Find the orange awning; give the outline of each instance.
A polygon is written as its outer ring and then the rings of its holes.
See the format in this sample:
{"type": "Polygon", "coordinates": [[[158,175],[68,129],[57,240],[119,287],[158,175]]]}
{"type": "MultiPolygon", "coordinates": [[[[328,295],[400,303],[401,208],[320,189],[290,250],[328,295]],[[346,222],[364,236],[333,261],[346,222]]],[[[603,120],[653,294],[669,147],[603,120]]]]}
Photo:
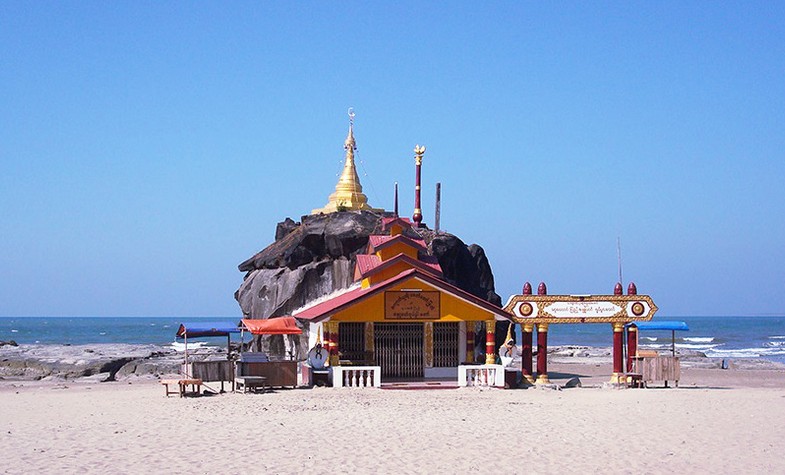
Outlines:
{"type": "Polygon", "coordinates": [[[255,335],[288,334],[302,334],[302,330],[297,327],[296,320],[292,317],[288,316],[286,317],[278,317],[266,319],[242,319],[242,325],[244,329],[255,335]]]}

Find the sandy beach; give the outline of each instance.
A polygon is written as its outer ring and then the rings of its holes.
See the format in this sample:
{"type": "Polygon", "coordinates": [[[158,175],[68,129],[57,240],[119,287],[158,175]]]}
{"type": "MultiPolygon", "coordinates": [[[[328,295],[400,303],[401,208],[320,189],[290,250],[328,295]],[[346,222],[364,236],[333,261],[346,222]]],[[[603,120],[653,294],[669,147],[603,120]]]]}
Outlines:
{"type": "Polygon", "coordinates": [[[163,387],[153,379],[140,378],[108,383],[5,381],[0,383],[0,430],[3,473],[318,473],[441,473],[470,472],[551,473],[558,471],[632,473],[692,472],[697,473],[782,473],[785,466],[785,370],[746,370],[686,369],[679,389],[603,389],[585,386],[607,379],[605,364],[554,364],[551,371],[555,378],[581,374],[584,387],[560,390],[512,390],[467,388],[446,390],[314,389],[278,390],[262,394],[228,394],[187,398],[165,397],[163,387]]]}

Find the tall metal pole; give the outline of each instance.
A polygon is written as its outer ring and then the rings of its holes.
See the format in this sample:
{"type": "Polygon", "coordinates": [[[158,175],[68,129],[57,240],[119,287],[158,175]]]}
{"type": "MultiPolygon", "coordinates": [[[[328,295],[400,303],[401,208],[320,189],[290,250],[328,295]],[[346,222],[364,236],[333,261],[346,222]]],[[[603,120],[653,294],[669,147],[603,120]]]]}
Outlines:
{"type": "Polygon", "coordinates": [[[440,229],[440,212],[441,190],[441,183],[436,183],[436,194],[435,217],[435,230],[437,233],[440,229]]]}
{"type": "Polygon", "coordinates": [[[395,182],[394,189],[394,215],[396,218],[399,217],[398,193],[398,182],[395,182]]]}

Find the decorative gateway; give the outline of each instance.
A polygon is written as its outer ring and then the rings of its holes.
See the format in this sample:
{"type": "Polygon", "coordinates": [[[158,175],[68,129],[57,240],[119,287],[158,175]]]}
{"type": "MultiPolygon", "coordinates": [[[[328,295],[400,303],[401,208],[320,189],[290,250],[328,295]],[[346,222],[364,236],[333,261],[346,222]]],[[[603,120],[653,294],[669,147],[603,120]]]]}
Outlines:
{"type": "Polygon", "coordinates": [[[512,295],[504,309],[513,315],[514,321],[521,324],[523,357],[522,370],[525,379],[532,383],[548,384],[547,367],[547,358],[537,358],[537,378],[535,382],[532,372],[532,335],[536,325],[538,354],[547,354],[547,334],[549,324],[574,323],[610,323],[613,330],[613,373],[610,382],[621,383],[623,378],[623,335],[625,324],[637,321],[650,321],[658,309],[649,295],[637,295],[637,289],[634,283],[629,283],[627,295],[623,295],[621,283],[616,284],[613,295],[548,295],[545,283],[539,283],[537,295],[532,295],[530,283],[525,282],[523,295],[512,295]]]}

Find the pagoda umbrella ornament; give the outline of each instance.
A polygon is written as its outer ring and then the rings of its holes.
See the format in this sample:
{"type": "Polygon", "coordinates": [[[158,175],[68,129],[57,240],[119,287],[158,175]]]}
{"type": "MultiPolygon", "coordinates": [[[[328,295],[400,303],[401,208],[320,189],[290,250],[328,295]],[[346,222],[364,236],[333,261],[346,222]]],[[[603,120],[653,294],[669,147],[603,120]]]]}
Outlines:
{"type": "Polygon", "coordinates": [[[422,221],[421,196],[421,168],[423,156],[426,150],[425,146],[416,145],[414,150],[415,154],[416,175],[415,184],[415,206],[412,218],[415,223],[415,227],[419,228],[422,221]]]}

